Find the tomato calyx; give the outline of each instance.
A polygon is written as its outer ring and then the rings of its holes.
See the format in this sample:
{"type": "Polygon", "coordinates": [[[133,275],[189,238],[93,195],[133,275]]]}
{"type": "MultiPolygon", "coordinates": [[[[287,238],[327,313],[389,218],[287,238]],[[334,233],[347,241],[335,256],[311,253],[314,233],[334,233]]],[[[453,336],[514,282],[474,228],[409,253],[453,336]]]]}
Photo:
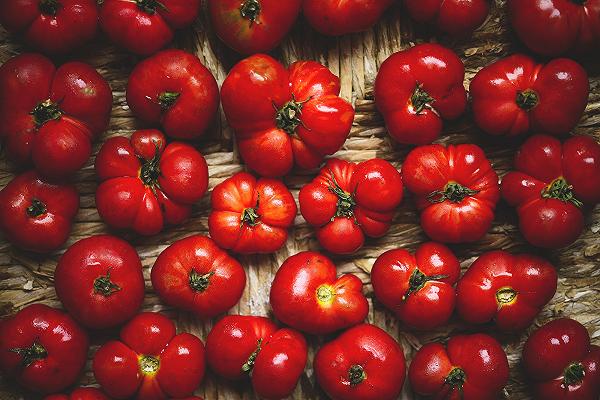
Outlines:
{"type": "Polygon", "coordinates": [[[48,99],[36,105],[30,113],[33,117],[36,127],[39,128],[47,122],[51,120],[58,120],[62,116],[62,112],[60,108],[58,103],[55,103],[48,99]]]}
{"type": "Polygon", "coordinates": [[[316,293],[317,299],[319,303],[327,305],[332,303],[335,296],[335,293],[332,287],[328,285],[324,284],[322,285],[321,285],[317,288],[316,293]]]}
{"type": "Polygon", "coordinates": [[[352,386],[356,386],[363,382],[367,377],[366,373],[361,365],[355,364],[349,368],[348,373],[348,379],[351,385],[352,386]]]}
{"type": "Polygon", "coordinates": [[[254,352],[250,355],[248,359],[242,366],[242,371],[246,373],[250,374],[254,366],[257,357],[261,350],[261,348],[263,340],[261,337],[257,342],[257,347],[254,352]]]}
{"type": "Polygon", "coordinates": [[[138,362],[140,371],[145,375],[154,375],[158,372],[160,365],[160,360],[156,357],[148,355],[141,355],[138,362]]]}
{"type": "Polygon", "coordinates": [[[260,196],[257,197],[256,207],[252,208],[246,208],[242,211],[241,218],[240,227],[247,223],[251,227],[252,227],[260,223],[260,216],[258,212],[260,200],[260,196]]]}
{"type": "Polygon", "coordinates": [[[587,1],[588,0],[571,0],[571,2],[575,3],[577,5],[583,6],[587,1]]]}
{"type": "Polygon", "coordinates": [[[61,4],[56,0],[40,0],[39,5],[39,9],[43,14],[48,15],[54,16],[57,14],[57,10],[61,8],[61,4]]]}
{"type": "Polygon", "coordinates": [[[163,9],[163,10],[167,11],[167,7],[162,3],[157,0],[136,0],[136,3],[139,9],[146,13],[151,15],[155,14],[156,10],[159,8],[163,9]]]}
{"type": "Polygon", "coordinates": [[[417,83],[414,91],[410,99],[411,104],[415,113],[420,115],[425,108],[433,110],[432,104],[436,100],[430,96],[423,88],[423,84],[417,83]]]}
{"type": "Polygon", "coordinates": [[[32,218],[35,218],[40,216],[46,213],[47,212],[47,208],[45,204],[37,198],[33,198],[29,207],[27,207],[26,211],[28,216],[32,218]]]}
{"type": "Polygon", "coordinates": [[[21,365],[26,368],[36,361],[45,359],[48,354],[45,348],[41,344],[36,341],[30,347],[22,348],[12,348],[8,351],[18,354],[21,358],[21,365]]]}
{"type": "Polygon", "coordinates": [[[539,101],[539,97],[537,93],[531,89],[525,89],[527,90],[517,92],[516,102],[519,107],[523,110],[528,111],[532,109],[538,105],[539,101]]]}
{"type": "Polygon", "coordinates": [[[349,193],[342,189],[340,185],[338,184],[333,171],[330,170],[331,177],[329,181],[328,189],[338,197],[336,213],[331,219],[333,221],[337,217],[344,217],[349,218],[354,217],[356,225],[359,225],[354,215],[354,208],[357,204],[355,200],[353,195],[349,193]]]}
{"type": "Polygon", "coordinates": [[[503,287],[498,289],[496,293],[496,300],[499,306],[509,305],[515,302],[518,295],[517,291],[516,291],[511,287],[503,287]]]}
{"type": "Polygon", "coordinates": [[[214,270],[206,274],[200,274],[193,269],[192,269],[189,275],[189,283],[191,288],[196,291],[200,293],[204,292],[208,287],[210,282],[210,278],[214,275],[214,270]]]}
{"type": "Polygon", "coordinates": [[[563,376],[563,383],[566,389],[569,386],[581,383],[585,376],[585,371],[584,366],[579,361],[575,363],[571,363],[564,371],[563,376]]]}
{"type": "Polygon", "coordinates": [[[291,135],[295,133],[297,126],[302,125],[306,129],[308,129],[300,118],[302,113],[302,109],[305,103],[309,101],[311,97],[303,101],[297,101],[294,95],[292,95],[292,99],[283,105],[279,110],[273,102],[273,107],[275,108],[276,112],[275,120],[277,128],[282,130],[291,135]]]}
{"type": "Polygon", "coordinates": [[[576,198],[573,192],[573,186],[568,184],[568,182],[563,177],[559,177],[553,181],[547,186],[542,190],[541,194],[542,198],[551,199],[556,199],[566,203],[569,202],[579,208],[583,207],[583,202],[582,202],[576,198]]]}
{"type": "Polygon", "coordinates": [[[255,23],[261,11],[261,6],[259,0],[245,0],[240,7],[240,13],[242,17],[249,20],[251,27],[255,23]]]}
{"type": "Polygon", "coordinates": [[[144,185],[153,189],[158,185],[158,179],[161,175],[160,166],[160,151],[158,145],[156,147],[156,153],[154,157],[150,160],[141,158],[142,165],[139,173],[139,177],[142,181],[144,185]]]}
{"type": "Polygon", "coordinates": [[[480,192],[479,191],[468,188],[458,183],[454,182],[448,182],[443,190],[434,191],[427,196],[428,201],[432,203],[441,203],[447,200],[455,203],[459,203],[464,200],[465,197],[472,196],[480,192]]]}
{"type": "Polygon", "coordinates": [[[403,295],[402,300],[404,301],[412,294],[420,290],[424,287],[427,282],[432,281],[436,281],[447,278],[449,275],[438,275],[428,276],[422,272],[416,267],[409,279],[409,288],[407,292],[403,295]]]}
{"type": "Polygon", "coordinates": [[[467,376],[464,370],[458,367],[454,367],[450,372],[445,379],[445,384],[451,386],[452,389],[457,388],[462,394],[464,384],[466,381],[467,376]]]}
{"type": "Polygon", "coordinates": [[[158,102],[163,112],[171,108],[177,101],[181,94],[177,92],[167,92],[169,91],[161,93],[158,97],[158,102]]]}
{"type": "Polygon", "coordinates": [[[114,283],[110,279],[110,270],[108,270],[106,275],[100,276],[95,279],[93,285],[94,293],[103,295],[105,297],[110,297],[112,294],[121,290],[121,287],[114,283]]]}

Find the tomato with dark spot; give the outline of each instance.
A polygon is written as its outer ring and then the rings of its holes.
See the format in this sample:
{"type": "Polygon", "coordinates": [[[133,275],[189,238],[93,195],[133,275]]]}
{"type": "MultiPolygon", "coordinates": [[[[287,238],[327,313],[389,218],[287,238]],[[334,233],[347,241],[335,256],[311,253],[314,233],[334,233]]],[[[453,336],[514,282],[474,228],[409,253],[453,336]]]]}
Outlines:
{"type": "Polygon", "coordinates": [[[375,25],[394,1],[389,0],[303,0],[303,12],[309,24],[319,32],[326,35],[337,36],[364,31],[369,29],[375,25]]]}

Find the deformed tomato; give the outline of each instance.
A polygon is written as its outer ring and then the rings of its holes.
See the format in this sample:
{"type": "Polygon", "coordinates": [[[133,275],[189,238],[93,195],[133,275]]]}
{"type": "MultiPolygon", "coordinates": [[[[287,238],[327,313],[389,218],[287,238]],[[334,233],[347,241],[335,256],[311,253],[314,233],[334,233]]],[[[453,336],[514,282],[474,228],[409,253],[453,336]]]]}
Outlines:
{"type": "Polygon", "coordinates": [[[303,0],[303,12],[310,25],[323,34],[336,36],[363,31],[372,27],[381,17],[388,8],[394,2],[392,0],[303,0]]]}

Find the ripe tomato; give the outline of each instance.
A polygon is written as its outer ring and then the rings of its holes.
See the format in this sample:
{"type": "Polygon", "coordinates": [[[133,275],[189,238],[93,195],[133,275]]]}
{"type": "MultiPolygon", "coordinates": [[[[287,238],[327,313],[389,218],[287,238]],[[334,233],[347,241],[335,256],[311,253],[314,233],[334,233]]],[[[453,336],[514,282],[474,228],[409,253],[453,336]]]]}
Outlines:
{"type": "Polygon", "coordinates": [[[162,51],[140,62],[131,73],[127,86],[127,102],[135,116],[147,123],[161,126],[167,135],[173,138],[188,139],[195,139],[201,137],[215,117],[219,103],[219,91],[216,80],[212,74],[195,55],[176,49],[162,51]]]}
{"type": "Polygon", "coordinates": [[[482,238],[490,228],[494,217],[495,208],[500,196],[498,177],[481,148],[472,144],[450,145],[446,147],[438,144],[417,147],[409,153],[402,166],[402,175],[405,186],[416,196],[416,203],[421,212],[421,225],[426,234],[433,240],[445,243],[458,243],[473,242],[482,238]]]}
{"type": "Polygon", "coordinates": [[[284,184],[278,180],[265,178],[257,179],[250,174],[241,172],[227,179],[215,187],[212,193],[211,201],[212,211],[208,219],[210,235],[219,246],[240,253],[271,253],[280,249],[286,242],[288,235],[288,230],[293,224],[297,211],[295,200],[284,184]]]}
{"type": "Polygon", "coordinates": [[[166,303],[174,307],[192,312],[201,319],[209,319],[227,311],[237,303],[241,297],[246,283],[246,274],[240,263],[218,247],[210,238],[199,235],[194,235],[180,240],[165,249],[158,257],[152,269],[151,276],[152,284],[159,297],[166,303]]]}
{"type": "Polygon", "coordinates": [[[566,140],[562,145],[558,139],[549,136],[537,135],[528,139],[517,152],[515,159],[515,171],[509,172],[502,180],[502,195],[510,205],[517,207],[520,229],[526,240],[535,246],[554,249],[570,245],[578,238],[583,229],[584,223],[583,206],[591,207],[600,202],[600,146],[593,138],[586,136],[576,136],[566,140]]]}
{"type": "Polygon", "coordinates": [[[105,142],[96,158],[96,172],[101,182],[96,192],[96,206],[101,217],[111,227],[121,229],[131,229],[142,235],[153,235],[160,232],[165,224],[178,225],[187,219],[191,213],[192,205],[206,193],[208,185],[208,166],[203,156],[192,145],[176,142],[166,145],[166,139],[161,132],[154,130],[142,130],[134,133],[131,139],[124,137],[114,137],[105,142]]]}
{"type": "Polygon", "coordinates": [[[68,62],[57,69],[50,60],[38,54],[27,53],[14,57],[0,67],[0,138],[4,140],[8,157],[21,165],[33,164],[43,176],[51,178],[62,178],[73,174],[86,163],[91,154],[91,141],[108,127],[112,105],[112,93],[108,84],[100,74],[89,65],[78,62],[68,62]]]}
{"type": "Polygon", "coordinates": [[[460,263],[451,250],[444,245],[432,242],[428,242],[419,246],[414,255],[403,249],[391,250],[384,253],[378,257],[371,271],[371,280],[375,295],[380,302],[393,311],[402,322],[418,329],[434,329],[447,323],[453,312],[455,304],[455,291],[454,286],[458,280],[460,273],[460,263]]]}
{"type": "Polygon", "coordinates": [[[364,31],[372,27],[381,17],[386,10],[393,2],[393,0],[303,0],[303,12],[310,25],[322,34],[335,36],[364,31]]]}
{"type": "Polygon", "coordinates": [[[493,338],[484,334],[474,334],[472,335],[462,335],[451,337],[446,347],[438,343],[427,344],[420,349],[414,357],[409,369],[409,380],[414,391],[421,395],[434,397],[438,399],[493,400],[498,399],[504,386],[508,383],[509,373],[509,367],[506,354],[499,343],[493,338]]]}
{"type": "Polygon", "coordinates": [[[316,252],[304,251],[288,258],[281,266],[276,274],[271,287],[270,296],[270,301],[275,317],[283,323],[306,333],[322,335],[327,334],[359,324],[367,317],[369,305],[362,291],[362,282],[355,274],[345,274],[338,278],[335,264],[328,258],[316,252]]]}
{"type": "Polygon", "coordinates": [[[209,334],[206,341],[207,359],[209,365],[215,373],[229,380],[240,380],[250,376],[254,390],[260,398],[271,399],[282,399],[287,397],[293,392],[304,369],[307,358],[307,345],[303,335],[291,329],[278,329],[275,324],[265,317],[230,315],[217,322],[209,334]]]}
{"type": "Polygon", "coordinates": [[[377,107],[383,115],[390,135],[398,142],[404,144],[427,144],[438,138],[442,130],[443,121],[457,118],[466,110],[467,96],[463,83],[465,71],[463,63],[452,50],[436,44],[421,44],[393,54],[381,66],[375,84],[375,96],[377,107]]]}
{"type": "Polygon", "coordinates": [[[176,334],[175,324],[162,314],[146,312],[139,314],[121,329],[120,341],[113,340],[102,345],[96,353],[93,360],[93,370],[95,378],[109,396],[116,399],[163,400],[170,398],[191,396],[203,379],[205,371],[204,345],[200,339],[188,333],[176,334]]]}
{"type": "Polygon", "coordinates": [[[15,380],[24,387],[30,390],[44,394],[60,391],[73,384],[79,376],[86,362],[89,342],[86,332],[70,317],[62,311],[40,304],[34,304],[23,309],[13,316],[1,321],[0,326],[0,368],[5,376],[15,380]]]}
{"type": "Polygon", "coordinates": [[[224,112],[230,125],[235,131],[240,154],[248,166],[262,176],[273,177],[287,175],[295,163],[302,168],[317,168],[325,156],[335,153],[342,146],[350,132],[354,116],[354,110],[348,102],[338,96],[340,91],[340,80],[324,66],[314,61],[300,61],[293,64],[286,70],[278,61],[266,55],[259,54],[249,57],[235,65],[223,83],[221,94],[224,112]]]}
{"type": "Polygon", "coordinates": [[[307,222],[316,228],[316,235],[319,242],[326,250],[338,254],[351,254],[361,248],[366,237],[381,237],[388,231],[396,208],[401,203],[403,195],[403,185],[400,173],[387,161],[375,158],[358,164],[334,158],[329,159],[316,178],[302,188],[299,194],[300,210],[307,222]]]}
{"type": "Polygon", "coordinates": [[[44,400],[111,400],[103,394],[100,390],[89,387],[84,388],[80,388],[76,389],[69,395],[64,394],[56,395],[51,395],[44,398],[44,400]]]}
{"type": "Polygon", "coordinates": [[[405,0],[405,6],[412,19],[421,24],[430,24],[441,32],[452,36],[464,38],[469,36],[479,27],[485,22],[489,12],[489,0],[405,0]]]}
{"type": "Polygon", "coordinates": [[[201,0],[103,0],[100,9],[100,26],[110,40],[129,51],[139,55],[151,55],[163,48],[173,40],[175,30],[183,29],[191,25],[199,14],[201,0]]]}
{"type": "Polygon", "coordinates": [[[474,119],[477,125],[488,134],[512,136],[524,134],[531,131],[556,135],[560,135],[570,132],[579,122],[587,105],[589,90],[589,83],[587,73],[578,63],[569,59],[555,59],[544,65],[538,64],[529,56],[517,54],[502,59],[485,67],[479,71],[471,82],[470,89],[474,119]]]}
{"type": "Polygon", "coordinates": [[[258,53],[268,52],[276,47],[288,33],[300,13],[302,0],[289,0],[285,1],[277,0],[208,0],[208,9],[212,26],[221,40],[228,46],[239,53],[248,55],[258,53]]]}
{"type": "Polygon", "coordinates": [[[523,351],[523,361],[525,370],[531,381],[536,400],[597,400],[600,396],[600,346],[590,345],[590,337],[585,327],[575,320],[565,318],[561,318],[548,323],[532,333],[526,342],[523,351]]]}

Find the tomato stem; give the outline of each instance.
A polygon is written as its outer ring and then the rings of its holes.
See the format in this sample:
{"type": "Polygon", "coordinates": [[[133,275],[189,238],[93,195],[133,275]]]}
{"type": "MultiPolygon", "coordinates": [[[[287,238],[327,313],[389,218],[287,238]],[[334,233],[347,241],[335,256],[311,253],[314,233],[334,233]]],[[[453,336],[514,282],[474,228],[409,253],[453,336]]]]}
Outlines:
{"type": "Polygon", "coordinates": [[[165,111],[171,108],[177,101],[180,96],[180,93],[176,92],[162,92],[158,97],[158,102],[160,106],[162,111],[165,111]]]}
{"type": "Polygon", "coordinates": [[[298,126],[301,125],[307,129],[300,118],[302,113],[302,109],[305,103],[309,101],[311,97],[303,101],[296,101],[294,94],[291,100],[284,104],[282,108],[278,109],[274,102],[273,105],[276,111],[276,115],[275,119],[277,128],[281,129],[290,135],[294,134],[298,126]]]}
{"type": "Polygon", "coordinates": [[[189,283],[191,288],[196,291],[202,293],[208,288],[210,279],[214,273],[213,271],[203,275],[198,273],[193,269],[192,269],[189,275],[189,283]]]}
{"type": "Polygon", "coordinates": [[[526,90],[517,92],[517,96],[516,101],[517,105],[523,110],[528,111],[532,109],[538,105],[539,101],[539,97],[537,93],[531,89],[526,90]]]}
{"type": "Polygon", "coordinates": [[[242,367],[242,371],[246,373],[250,373],[252,370],[257,357],[261,350],[262,343],[263,339],[261,337],[257,342],[257,347],[253,353],[249,356],[248,360],[244,363],[242,367]]]}
{"type": "Polygon", "coordinates": [[[427,282],[431,281],[435,281],[447,278],[449,275],[438,275],[428,276],[416,268],[412,273],[409,279],[409,288],[407,292],[403,295],[402,300],[404,301],[412,294],[420,290],[424,287],[427,282]]]}
{"type": "Polygon", "coordinates": [[[563,379],[564,386],[568,386],[580,383],[584,379],[585,375],[585,370],[583,365],[579,362],[575,363],[572,363],[564,370],[563,379]]]}
{"type": "Polygon", "coordinates": [[[455,182],[448,182],[442,191],[435,191],[429,194],[427,198],[431,203],[441,203],[447,200],[456,203],[460,203],[464,198],[468,196],[472,196],[480,192],[479,191],[473,190],[459,184],[455,182]]]}
{"type": "Polygon", "coordinates": [[[458,388],[459,391],[462,392],[463,386],[466,381],[467,376],[464,370],[458,367],[454,367],[450,372],[445,379],[445,384],[449,385],[453,388],[458,388]]]}
{"type": "Polygon", "coordinates": [[[112,295],[112,294],[121,290],[121,288],[110,280],[110,269],[105,276],[100,276],[94,280],[93,286],[94,290],[94,293],[103,295],[104,297],[108,297],[112,295]]]}
{"type": "Polygon", "coordinates": [[[148,14],[152,15],[156,12],[157,8],[160,8],[166,11],[168,11],[167,7],[162,3],[157,0],[136,0],[137,5],[139,9],[148,14]]]}
{"type": "MultiPolygon", "coordinates": [[[[331,174],[330,183],[328,189],[338,197],[336,214],[332,219],[336,217],[345,217],[347,218],[354,217],[354,207],[357,205],[353,195],[343,190],[336,180],[334,173],[330,169],[330,176],[331,174]]],[[[358,224],[356,220],[354,221],[358,224]]]]}
{"type": "Polygon", "coordinates": [[[12,348],[8,351],[18,354],[21,358],[21,365],[25,368],[31,365],[34,361],[45,359],[48,355],[46,350],[39,342],[34,342],[30,347],[26,348],[12,348]]]}
{"type": "Polygon", "coordinates": [[[260,194],[257,198],[256,204],[254,208],[245,208],[242,213],[240,226],[243,226],[245,223],[252,227],[260,223],[260,216],[258,212],[260,200],[260,194]]]}
{"type": "Polygon", "coordinates": [[[62,114],[58,104],[53,102],[49,99],[36,105],[30,113],[34,118],[34,122],[37,128],[39,128],[47,122],[51,120],[56,120],[60,118],[62,114]]]}
{"type": "Polygon", "coordinates": [[[46,213],[47,212],[47,208],[45,204],[37,198],[33,198],[31,201],[31,205],[27,208],[26,212],[29,217],[34,218],[38,217],[46,213]]]}
{"type": "Polygon", "coordinates": [[[43,14],[55,16],[56,15],[58,10],[62,7],[58,0],[40,0],[39,5],[39,9],[43,14]]]}
{"type": "Polygon", "coordinates": [[[139,367],[141,372],[146,375],[154,375],[159,370],[160,364],[160,360],[156,357],[148,355],[144,355],[139,358],[139,367]]]}
{"type": "Polygon", "coordinates": [[[516,298],[518,293],[512,288],[510,287],[501,287],[496,293],[496,299],[498,304],[501,305],[509,304],[514,302],[516,298]]]}
{"type": "Polygon", "coordinates": [[[259,0],[245,0],[242,4],[240,8],[240,13],[242,17],[249,20],[251,27],[255,23],[261,11],[261,6],[259,0]]]}
{"type": "Polygon", "coordinates": [[[149,160],[145,159],[141,159],[142,165],[140,170],[139,177],[142,181],[145,186],[153,188],[157,185],[158,179],[161,175],[160,166],[160,149],[157,143],[156,145],[156,152],[154,157],[149,160]]]}
{"type": "Polygon", "coordinates": [[[430,96],[423,88],[423,84],[417,83],[416,87],[411,97],[411,103],[416,114],[421,114],[425,108],[432,109],[432,104],[436,100],[430,96]]]}
{"type": "Polygon", "coordinates": [[[542,190],[541,194],[542,198],[551,199],[556,199],[565,202],[569,202],[579,208],[583,207],[583,202],[582,202],[576,198],[573,192],[573,186],[568,184],[568,183],[563,177],[559,177],[553,181],[547,186],[542,190]]]}
{"type": "Polygon", "coordinates": [[[319,302],[324,303],[331,303],[335,294],[331,287],[327,285],[322,285],[317,288],[316,294],[319,302]]]}
{"type": "Polygon", "coordinates": [[[350,367],[348,373],[348,378],[352,386],[355,386],[361,383],[367,378],[366,373],[361,365],[355,364],[350,367]]]}
{"type": "Polygon", "coordinates": [[[578,5],[583,5],[585,4],[587,0],[570,0],[574,3],[578,5]]]}

